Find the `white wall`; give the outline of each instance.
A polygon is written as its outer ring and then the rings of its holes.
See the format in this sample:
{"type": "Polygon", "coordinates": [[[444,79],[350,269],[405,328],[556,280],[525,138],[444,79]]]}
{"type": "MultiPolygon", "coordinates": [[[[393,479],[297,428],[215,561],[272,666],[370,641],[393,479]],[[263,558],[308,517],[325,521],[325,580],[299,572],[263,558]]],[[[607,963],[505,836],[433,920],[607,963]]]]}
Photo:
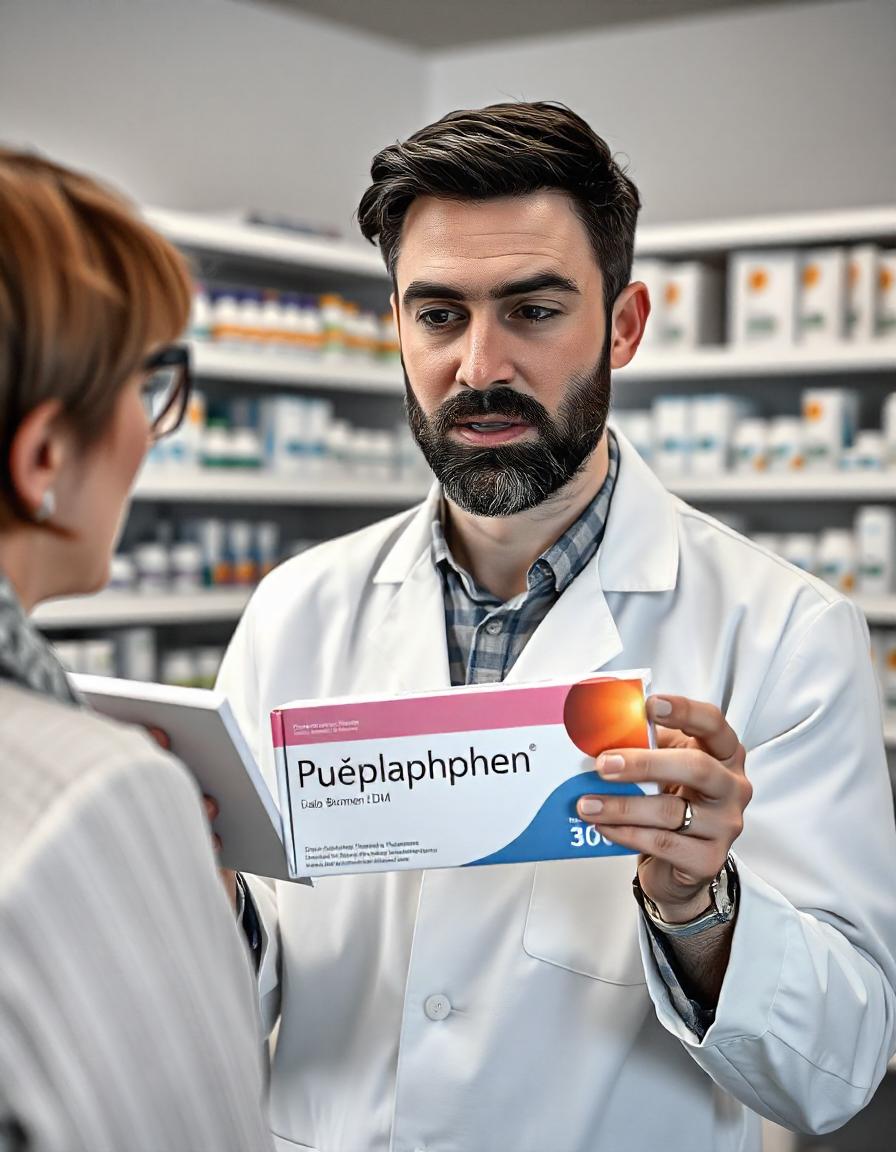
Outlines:
{"type": "Polygon", "coordinates": [[[0,0],[0,141],[34,146],[105,175],[143,202],[169,207],[222,209],[245,206],[296,213],[352,231],[351,219],[375,150],[450,109],[517,97],[562,99],[584,114],[614,148],[627,154],[645,203],[643,220],[662,221],[896,201],[896,149],[892,122],[896,104],[896,4],[891,0],[844,0],[830,4],[769,8],[426,56],[277,7],[224,0],[0,0]]]}
{"type": "Polygon", "coordinates": [[[270,7],[220,0],[0,0],[0,142],[38,147],[55,158],[96,171],[144,203],[186,209],[252,207],[293,213],[351,230],[351,215],[367,182],[369,159],[383,144],[419,126],[425,86],[423,57],[379,40],[270,7]]]}
{"type": "Polygon", "coordinates": [[[847,207],[896,202],[896,5],[890,0],[846,0],[838,3],[764,9],[496,46],[439,54],[429,68],[428,120],[455,108],[479,106],[504,99],[558,99],[580,112],[613,147],[630,158],[630,173],[643,194],[643,220],[655,222],[830,207],[847,207]]]}

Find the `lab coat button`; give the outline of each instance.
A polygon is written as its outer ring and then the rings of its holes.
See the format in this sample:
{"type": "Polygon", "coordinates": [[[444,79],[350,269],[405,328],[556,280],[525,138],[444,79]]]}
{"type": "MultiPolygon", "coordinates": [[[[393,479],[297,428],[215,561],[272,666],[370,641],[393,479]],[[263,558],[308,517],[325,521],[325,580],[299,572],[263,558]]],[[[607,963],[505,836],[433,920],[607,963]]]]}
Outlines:
{"type": "Polygon", "coordinates": [[[435,994],[428,997],[424,1004],[424,1011],[426,1016],[433,1021],[440,1021],[445,1019],[451,1012],[451,1005],[447,997],[441,994],[435,994]]]}

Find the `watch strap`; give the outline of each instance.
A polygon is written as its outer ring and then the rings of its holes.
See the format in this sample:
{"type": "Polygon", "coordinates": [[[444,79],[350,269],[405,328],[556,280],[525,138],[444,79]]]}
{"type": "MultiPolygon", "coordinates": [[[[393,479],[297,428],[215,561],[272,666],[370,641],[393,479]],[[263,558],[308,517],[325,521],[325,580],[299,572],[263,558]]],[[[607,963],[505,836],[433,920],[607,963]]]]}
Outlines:
{"type": "Polygon", "coordinates": [[[710,902],[706,910],[687,922],[676,924],[663,920],[656,905],[643,890],[637,872],[632,882],[634,894],[644,914],[653,926],[665,935],[672,938],[685,938],[698,935],[718,925],[730,923],[736,916],[738,888],[736,866],[730,854],[720,871],[710,884],[710,902]]]}

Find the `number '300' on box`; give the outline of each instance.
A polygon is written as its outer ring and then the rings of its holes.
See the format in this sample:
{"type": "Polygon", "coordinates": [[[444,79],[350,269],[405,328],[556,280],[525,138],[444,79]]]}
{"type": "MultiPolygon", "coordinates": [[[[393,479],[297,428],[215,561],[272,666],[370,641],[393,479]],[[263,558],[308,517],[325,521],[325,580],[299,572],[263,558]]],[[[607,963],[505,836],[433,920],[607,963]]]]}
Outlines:
{"type": "Polygon", "coordinates": [[[637,670],[526,684],[470,686],[388,698],[364,697],[292,702],[276,709],[271,716],[283,831],[291,873],[297,877],[618,855],[629,852],[577,818],[576,803],[583,794],[656,793],[656,786],[605,781],[595,770],[595,758],[606,749],[655,747],[654,734],[645,709],[650,672],[637,670]]]}

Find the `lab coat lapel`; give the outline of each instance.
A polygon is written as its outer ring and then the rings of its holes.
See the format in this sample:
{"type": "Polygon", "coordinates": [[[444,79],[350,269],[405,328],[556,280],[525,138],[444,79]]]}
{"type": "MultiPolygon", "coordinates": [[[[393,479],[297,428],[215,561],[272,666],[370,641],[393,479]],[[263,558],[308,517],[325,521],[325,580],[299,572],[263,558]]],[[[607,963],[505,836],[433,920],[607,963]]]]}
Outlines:
{"type": "Polygon", "coordinates": [[[415,692],[450,687],[443,592],[440,579],[431,559],[432,521],[438,511],[439,489],[435,485],[426,500],[401,534],[372,579],[376,588],[386,602],[382,614],[372,625],[369,642],[365,647],[368,657],[362,680],[372,685],[371,691],[387,693],[415,692]]]}
{"type": "Polygon", "coordinates": [[[623,651],[623,643],[606,598],[606,593],[635,593],[668,591],[676,586],[679,556],[675,501],[622,434],[614,428],[620,452],[620,465],[602,542],[596,556],[566,589],[534,633],[507,678],[508,683],[550,678],[572,677],[604,667],[623,651]]]}
{"type": "Polygon", "coordinates": [[[622,650],[622,642],[599,582],[598,564],[596,556],[578,577],[568,586],[531,637],[506,678],[509,683],[552,678],[571,678],[604,666],[622,650]]]}
{"type": "MultiPolygon", "coordinates": [[[[673,590],[677,581],[679,554],[675,501],[622,434],[614,428],[620,451],[620,466],[601,548],[582,573],[566,588],[526,645],[507,678],[508,683],[576,676],[603,668],[623,651],[623,644],[605,593],[646,593],[673,590]]],[[[373,578],[378,591],[389,594],[380,619],[373,622],[362,683],[379,692],[410,692],[450,687],[442,585],[431,559],[432,522],[438,511],[439,489],[435,484],[423,505],[407,524],[373,578]]]]}

